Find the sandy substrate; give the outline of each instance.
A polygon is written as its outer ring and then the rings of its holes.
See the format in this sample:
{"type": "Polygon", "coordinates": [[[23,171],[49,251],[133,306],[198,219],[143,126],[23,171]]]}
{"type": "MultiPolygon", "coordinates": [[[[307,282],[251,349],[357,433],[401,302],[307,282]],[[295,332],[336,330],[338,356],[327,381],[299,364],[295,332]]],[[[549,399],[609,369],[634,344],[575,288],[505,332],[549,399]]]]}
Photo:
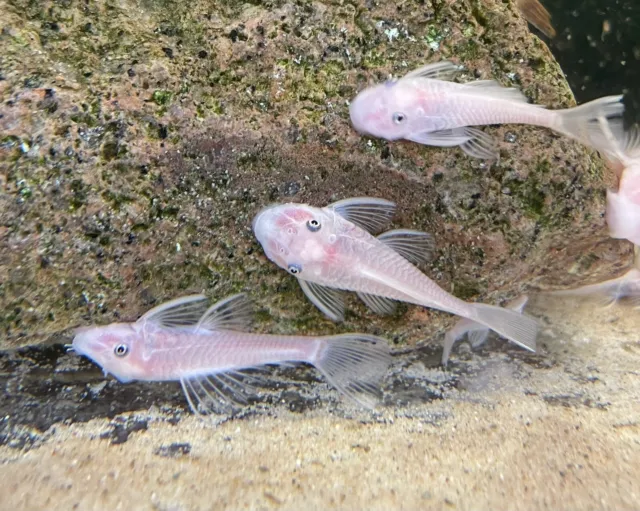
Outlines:
{"type": "MultiPolygon", "coordinates": [[[[619,305],[609,309],[537,299],[530,310],[544,324],[540,354],[533,363],[524,364],[510,352],[483,351],[471,353],[465,345],[454,348],[454,358],[470,358],[476,368],[442,398],[425,404],[387,405],[374,415],[343,407],[331,414],[323,407],[302,413],[279,412],[226,422],[215,427],[189,415],[173,425],[156,410],[138,412],[147,419],[147,428],[131,432],[122,444],[103,434],[114,424],[103,418],[82,424],[55,425],[43,442],[29,450],[0,447],[1,505],[2,509],[161,510],[255,509],[640,509],[640,354],[638,311],[619,305]]],[[[406,365],[406,356],[399,356],[394,371],[430,372],[418,363],[406,365]]]]}

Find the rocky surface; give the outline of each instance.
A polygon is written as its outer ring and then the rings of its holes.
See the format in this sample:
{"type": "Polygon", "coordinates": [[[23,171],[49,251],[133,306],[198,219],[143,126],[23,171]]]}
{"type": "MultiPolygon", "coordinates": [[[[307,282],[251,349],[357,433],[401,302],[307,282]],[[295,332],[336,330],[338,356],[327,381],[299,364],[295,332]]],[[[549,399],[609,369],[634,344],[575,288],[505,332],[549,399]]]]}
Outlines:
{"type": "Polygon", "coordinates": [[[404,306],[391,318],[375,317],[353,298],[344,324],[332,324],[305,300],[294,279],[267,261],[251,232],[250,220],[262,206],[279,200],[318,204],[368,194],[397,201],[396,226],[431,231],[437,239],[437,256],[426,272],[444,288],[465,299],[495,302],[532,290],[580,285],[624,272],[633,258],[629,244],[607,239],[602,217],[606,174],[599,158],[584,148],[546,130],[516,126],[486,127],[500,141],[501,161],[490,168],[458,151],[358,137],[348,125],[348,100],[368,84],[447,57],[467,66],[462,79],[492,78],[521,88],[531,100],[557,108],[573,105],[572,95],[546,46],[530,34],[511,2],[484,0],[379,2],[369,1],[102,1],[98,2],[6,0],[0,4],[0,350],[0,471],[6,483],[2,501],[20,509],[78,508],[203,509],[230,507],[299,509],[302,501],[319,508],[396,507],[446,509],[631,508],[638,490],[632,467],[638,467],[637,344],[632,315],[620,308],[612,317],[588,307],[575,316],[540,299],[530,310],[543,324],[539,354],[530,354],[494,338],[478,351],[457,345],[449,369],[439,367],[443,331],[455,320],[446,314],[404,306]],[[372,414],[349,407],[310,368],[275,370],[251,405],[203,424],[188,412],[178,384],[119,384],[86,360],[64,350],[72,326],[133,320],[161,301],[199,291],[215,299],[246,290],[257,304],[257,330],[279,333],[333,333],[360,330],[388,337],[396,352],[380,409],[372,414]],[[613,491],[603,484],[607,476],[620,481],[613,491]]]}
{"type": "Polygon", "coordinates": [[[0,234],[1,348],[62,339],[58,334],[78,324],[134,319],[158,302],[186,293],[203,291],[214,298],[249,289],[261,310],[262,328],[275,332],[331,332],[364,328],[385,333],[397,343],[415,343],[441,331],[443,315],[416,310],[385,321],[374,317],[354,301],[345,325],[334,326],[305,301],[295,282],[265,259],[250,230],[250,219],[266,203],[289,200],[323,205],[335,199],[360,195],[381,196],[398,202],[397,226],[431,231],[438,241],[438,255],[428,273],[444,287],[464,299],[494,301],[531,284],[578,282],[595,273],[609,274],[629,247],[607,241],[602,225],[603,193],[601,162],[582,147],[546,130],[514,126],[488,128],[501,142],[501,162],[489,169],[458,151],[362,138],[350,129],[347,103],[362,87],[428,62],[450,58],[468,67],[463,80],[492,77],[520,88],[533,100],[555,108],[572,105],[572,95],[547,48],[529,32],[513,6],[502,2],[404,2],[398,6],[380,2],[178,2],[164,1],[76,3],[10,0],[0,15],[2,30],[0,132],[2,230],[0,234]]]}

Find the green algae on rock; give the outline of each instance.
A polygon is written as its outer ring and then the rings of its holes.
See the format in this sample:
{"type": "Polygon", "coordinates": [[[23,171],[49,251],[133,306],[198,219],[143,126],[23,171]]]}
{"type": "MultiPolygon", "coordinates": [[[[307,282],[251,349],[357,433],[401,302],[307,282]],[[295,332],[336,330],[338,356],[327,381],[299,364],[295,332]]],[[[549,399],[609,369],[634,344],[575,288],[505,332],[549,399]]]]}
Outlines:
{"type": "Polygon", "coordinates": [[[409,0],[400,6],[359,0],[348,2],[278,1],[252,2],[150,0],[90,3],[8,0],[1,13],[3,54],[0,58],[0,166],[2,219],[0,253],[1,349],[61,338],[55,335],[74,325],[136,318],[154,303],[186,293],[203,291],[215,299],[240,290],[249,291],[261,310],[259,327],[272,332],[333,333],[361,328],[414,344],[441,330],[449,317],[411,307],[405,316],[375,318],[353,300],[345,325],[332,325],[307,303],[293,281],[265,260],[250,230],[251,218],[266,203],[291,199],[321,206],[333,200],[358,195],[381,196],[398,202],[397,226],[432,231],[438,243],[438,257],[428,272],[441,286],[469,299],[491,301],[520,292],[527,284],[568,283],[585,277],[568,271],[580,260],[591,259],[587,272],[609,274],[630,251],[624,243],[608,241],[602,225],[603,191],[601,162],[582,147],[542,129],[513,126],[486,129],[503,141],[500,163],[489,169],[458,151],[362,138],[350,129],[347,102],[367,84],[438,59],[452,59],[467,66],[466,80],[490,77],[521,88],[531,99],[555,108],[572,105],[572,95],[546,46],[530,33],[511,3],[467,0],[451,2],[409,0]],[[603,257],[613,250],[620,258],[603,257]]]}

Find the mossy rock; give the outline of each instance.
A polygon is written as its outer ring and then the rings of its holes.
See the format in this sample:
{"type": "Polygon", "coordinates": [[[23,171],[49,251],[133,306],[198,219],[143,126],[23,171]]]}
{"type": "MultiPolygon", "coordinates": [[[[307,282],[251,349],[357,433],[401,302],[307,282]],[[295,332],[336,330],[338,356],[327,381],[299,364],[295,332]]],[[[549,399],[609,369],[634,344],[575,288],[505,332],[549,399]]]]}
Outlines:
{"type": "Polygon", "coordinates": [[[397,226],[431,231],[438,241],[438,255],[427,271],[440,285],[469,300],[497,301],[535,285],[579,283],[590,275],[609,275],[631,255],[627,245],[607,240],[602,218],[604,195],[602,162],[588,150],[547,130],[517,126],[485,128],[501,141],[501,161],[489,169],[455,149],[433,148],[360,137],[349,127],[348,101],[365,86],[436,60],[452,59],[466,66],[465,80],[490,77],[521,88],[533,100],[555,108],[571,106],[574,100],[561,72],[545,45],[530,33],[511,2],[461,0],[453,2],[411,0],[401,3],[354,1],[152,1],[95,2],[8,0],[2,14],[0,104],[1,231],[0,258],[1,348],[65,339],[64,332],[76,325],[134,319],[155,304],[182,294],[203,292],[216,299],[238,291],[248,291],[258,305],[259,330],[286,333],[333,333],[355,329],[380,333],[410,344],[426,340],[441,342],[438,335],[452,318],[412,307],[392,318],[376,318],[353,300],[345,324],[333,325],[307,302],[293,279],[267,261],[251,232],[251,218],[262,206],[275,201],[293,201],[324,205],[334,200],[362,194],[398,201],[397,226]]]}

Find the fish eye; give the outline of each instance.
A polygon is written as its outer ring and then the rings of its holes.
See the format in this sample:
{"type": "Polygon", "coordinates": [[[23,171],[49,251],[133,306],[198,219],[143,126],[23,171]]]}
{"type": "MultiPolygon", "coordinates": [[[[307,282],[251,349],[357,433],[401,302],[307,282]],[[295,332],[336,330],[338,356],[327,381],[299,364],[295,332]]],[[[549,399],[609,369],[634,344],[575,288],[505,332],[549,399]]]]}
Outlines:
{"type": "Polygon", "coordinates": [[[396,112],[392,114],[392,119],[395,124],[399,124],[403,123],[406,119],[406,115],[400,112],[396,112]]]}
{"type": "Polygon", "coordinates": [[[320,230],[321,226],[320,222],[316,219],[312,219],[307,222],[307,226],[310,231],[312,232],[316,232],[320,230]]]}
{"type": "Polygon", "coordinates": [[[127,354],[129,350],[127,345],[125,344],[119,344],[115,346],[114,350],[114,354],[119,357],[123,357],[127,354]]]}
{"type": "Polygon", "coordinates": [[[288,267],[289,274],[290,273],[294,275],[300,274],[302,272],[302,268],[300,265],[296,264],[290,264],[288,267]]]}

